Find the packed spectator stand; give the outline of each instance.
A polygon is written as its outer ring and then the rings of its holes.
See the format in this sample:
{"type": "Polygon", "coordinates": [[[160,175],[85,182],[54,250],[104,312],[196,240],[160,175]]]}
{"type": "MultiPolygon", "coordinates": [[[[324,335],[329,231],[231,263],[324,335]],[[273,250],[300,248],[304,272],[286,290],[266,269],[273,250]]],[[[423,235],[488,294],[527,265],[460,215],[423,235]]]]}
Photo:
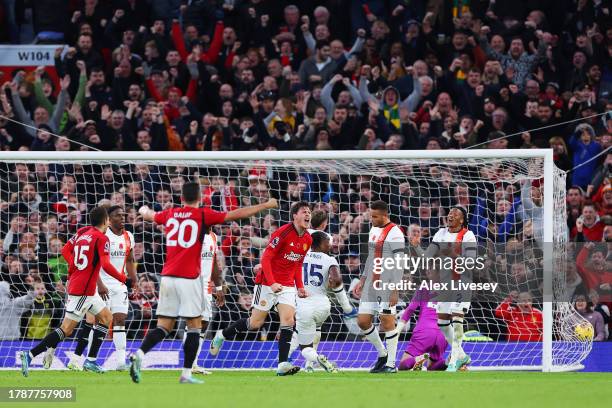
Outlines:
{"type": "MultiPolygon", "coordinates": [[[[490,0],[421,1],[345,0],[314,1],[94,0],[5,0],[1,5],[0,43],[19,44],[26,26],[37,44],[64,44],[54,54],[56,80],[42,67],[27,72],[19,69],[0,77],[0,146],[2,150],[62,151],[115,150],[131,151],[480,149],[554,148],[556,166],[567,172],[568,235],[576,248],[568,264],[568,282],[589,313],[600,313],[605,326],[610,324],[612,264],[612,2],[608,0],[490,0]]],[[[156,289],[163,262],[162,236],[139,218],[136,209],[146,203],[158,211],[179,202],[180,184],[195,175],[183,167],[165,169],[143,164],[129,166],[2,163],[0,169],[0,281],[0,302],[10,301],[25,305],[11,321],[19,322],[20,330],[0,331],[0,339],[41,338],[60,322],[67,270],[60,253],[63,244],[86,220],[87,211],[103,201],[126,206],[126,228],[136,234],[134,253],[140,279],[139,292],[132,295],[128,329],[129,338],[141,338],[155,320],[156,289]]],[[[206,204],[218,209],[264,201],[272,195],[281,200],[281,209],[241,225],[235,223],[219,230],[225,277],[231,302],[216,312],[213,329],[245,315],[251,306],[253,278],[268,235],[287,220],[288,203],[305,198],[329,213],[329,232],[334,236],[333,255],[338,257],[348,290],[365,260],[358,236],[368,229],[367,203],[376,198],[388,199],[391,192],[374,188],[372,179],[326,179],[324,189],[304,175],[274,174],[253,167],[242,173],[200,170],[206,204]]],[[[469,224],[479,240],[491,239],[490,230],[508,222],[509,213],[518,218],[502,241],[507,246],[536,241],[541,219],[541,182],[506,187],[491,207],[465,186],[440,173],[440,190],[449,195],[408,202],[411,209],[398,218],[412,245],[426,247],[450,206],[460,204],[489,222],[469,224]]],[[[531,303],[536,287],[525,286],[508,298],[482,307],[500,326],[514,329],[486,333],[487,327],[475,327],[492,338],[539,341],[540,334],[521,333],[515,322],[538,312],[531,303]]],[[[337,310],[330,325],[336,339],[350,334],[337,310]]],[[[522,263],[496,260],[514,276],[530,275],[522,263]]],[[[273,320],[265,333],[249,334],[251,339],[272,339],[275,331],[273,320]]],[[[609,331],[601,329],[597,340],[609,339],[609,331]]],[[[400,198],[409,187],[397,186],[400,198]]]]}

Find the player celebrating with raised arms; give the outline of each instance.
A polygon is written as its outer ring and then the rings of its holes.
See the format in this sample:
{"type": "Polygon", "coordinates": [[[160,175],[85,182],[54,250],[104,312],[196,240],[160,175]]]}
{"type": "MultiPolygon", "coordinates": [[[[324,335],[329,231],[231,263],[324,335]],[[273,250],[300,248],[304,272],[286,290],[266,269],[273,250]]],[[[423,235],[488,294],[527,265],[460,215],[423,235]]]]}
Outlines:
{"type": "Polygon", "coordinates": [[[201,276],[202,247],[208,226],[250,217],[260,212],[277,207],[276,199],[270,199],[265,203],[237,209],[229,212],[219,212],[206,208],[200,208],[201,198],[201,188],[199,183],[188,182],[183,185],[181,198],[183,203],[183,207],[171,208],[157,213],[146,206],[140,207],[139,212],[145,221],[152,221],[156,224],[164,225],[166,256],[160,286],[160,295],[157,308],[157,327],[148,332],[139,349],[131,357],[130,375],[133,381],[137,383],[141,381],[141,369],[144,355],[165,338],[173,330],[177,317],[183,317],[186,321],[188,328],[183,347],[184,353],[184,366],[179,383],[202,383],[202,381],[192,377],[192,369],[199,345],[204,294],[201,276]]]}
{"type": "Polygon", "coordinates": [[[368,256],[363,275],[354,290],[355,294],[360,297],[360,301],[357,322],[367,340],[374,345],[378,353],[378,359],[370,373],[396,373],[395,361],[399,337],[399,333],[396,327],[396,306],[399,294],[396,290],[385,289],[385,284],[401,281],[403,270],[395,267],[377,272],[374,265],[380,260],[383,266],[387,258],[394,258],[405,251],[404,233],[399,227],[390,221],[387,204],[379,199],[370,205],[370,217],[372,225],[369,235],[369,245],[368,256]],[[373,323],[374,314],[379,314],[381,328],[385,333],[385,346],[381,341],[378,330],[373,323]]]}
{"type": "Polygon", "coordinates": [[[111,276],[123,284],[126,280],[126,276],[118,271],[112,264],[109,256],[110,248],[109,240],[105,233],[108,227],[109,219],[106,209],[101,206],[91,210],[90,217],[91,226],[81,228],[65,245],[62,250],[62,255],[69,264],[67,293],[68,297],[65,316],[61,326],[49,334],[31,350],[20,352],[22,374],[27,377],[29,373],[29,366],[33,358],[50,348],[54,349],[64,338],[70,336],[87,311],[95,316],[97,323],[93,330],[93,338],[86,361],[83,366],[84,370],[101,373],[105,371],[96,363],[96,358],[101,345],[108,332],[108,327],[112,320],[112,314],[96,290],[96,285],[101,267],[111,276]]]}
{"type": "MultiPolygon", "coordinates": [[[[116,363],[115,370],[127,370],[126,359],[126,334],[125,323],[127,316],[129,303],[127,286],[111,276],[103,268],[100,272],[100,278],[105,289],[102,296],[113,315],[113,326],[112,335],[116,353],[116,363]]],[[[136,273],[136,266],[133,255],[135,242],[133,234],[125,229],[125,213],[122,207],[115,205],[107,209],[110,225],[106,232],[110,245],[110,261],[117,270],[127,275],[132,285],[132,289],[136,290],[138,281],[136,273]]],[[[91,327],[87,324],[81,328],[79,344],[68,366],[71,369],[78,368],[78,358],[84,350],[91,327]]]]}
{"type": "Polygon", "coordinates": [[[329,254],[331,246],[329,235],[322,231],[314,231],[312,235],[312,244],[311,249],[304,258],[303,267],[303,283],[308,289],[308,297],[297,299],[296,324],[296,329],[293,335],[289,356],[299,346],[303,357],[306,361],[306,369],[310,372],[313,368],[313,364],[318,362],[320,366],[330,373],[338,370],[329,362],[325,356],[317,353],[316,349],[321,337],[321,327],[330,314],[331,306],[326,287],[335,288],[342,285],[342,279],[337,260],[329,254]]]}
{"type": "Polygon", "coordinates": [[[298,202],[292,205],[290,213],[292,222],[281,227],[271,235],[269,243],[262,256],[262,270],[256,277],[254,304],[250,317],[238,320],[223,330],[218,332],[211,344],[210,354],[214,356],[218,354],[225,339],[233,338],[238,333],[250,330],[257,330],[263,325],[269,312],[276,305],[280,319],[280,333],[278,343],[279,350],[277,376],[293,375],[301,369],[288,362],[289,349],[293,331],[296,302],[296,291],[298,297],[303,298],[307,296],[302,279],[302,266],[304,257],[311,247],[312,238],[308,232],[310,226],[311,216],[310,206],[305,202],[298,202]]]}
{"type": "MultiPolygon", "coordinates": [[[[469,364],[471,360],[462,347],[464,314],[470,309],[469,291],[455,291],[445,290],[435,298],[437,299],[438,324],[447,341],[451,346],[451,354],[447,370],[452,372],[456,371],[469,364]],[[444,301],[450,298],[454,301],[444,301]]],[[[477,252],[477,241],[475,235],[467,227],[467,213],[465,209],[457,206],[450,210],[447,217],[447,227],[439,229],[432,239],[431,243],[424,254],[425,259],[430,259],[436,256],[455,258],[459,257],[468,258],[476,258],[477,252]]],[[[449,282],[460,278],[465,282],[471,279],[469,271],[465,271],[460,275],[457,268],[449,269],[443,268],[440,272],[440,282],[449,282]]],[[[463,265],[467,264],[464,259],[463,265]]]]}

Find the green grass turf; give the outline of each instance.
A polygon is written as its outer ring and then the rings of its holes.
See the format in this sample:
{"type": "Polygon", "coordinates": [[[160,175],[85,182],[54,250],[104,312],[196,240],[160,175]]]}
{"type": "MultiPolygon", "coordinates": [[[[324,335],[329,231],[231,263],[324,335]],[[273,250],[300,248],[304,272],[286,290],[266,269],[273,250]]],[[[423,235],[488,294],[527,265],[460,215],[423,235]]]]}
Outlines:
{"type": "Polygon", "coordinates": [[[18,371],[0,371],[0,387],[76,387],[77,402],[59,404],[53,403],[0,403],[0,406],[31,407],[78,407],[131,408],[144,407],[185,408],[189,407],[274,408],[306,407],[319,408],[349,407],[353,408],[436,407],[452,408],[463,407],[514,407],[518,408],[541,407],[610,407],[612,373],[538,373],[516,372],[465,372],[455,373],[433,372],[402,372],[395,375],[374,375],[363,372],[341,372],[333,375],[319,372],[313,374],[301,373],[291,377],[276,377],[272,371],[217,371],[206,377],[203,385],[178,385],[179,371],[144,371],[141,384],[133,384],[126,372],[111,372],[103,374],[83,373],[64,371],[31,371],[29,378],[23,378],[18,371]]]}

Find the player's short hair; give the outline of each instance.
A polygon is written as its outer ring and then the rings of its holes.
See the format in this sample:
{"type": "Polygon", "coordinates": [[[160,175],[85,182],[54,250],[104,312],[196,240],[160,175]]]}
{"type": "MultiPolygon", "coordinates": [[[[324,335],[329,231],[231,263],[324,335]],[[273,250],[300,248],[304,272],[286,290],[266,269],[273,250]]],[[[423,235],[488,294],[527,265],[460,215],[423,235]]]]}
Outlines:
{"type": "Polygon", "coordinates": [[[108,217],[108,213],[106,209],[103,207],[96,207],[91,211],[89,216],[90,218],[91,225],[95,226],[96,227],[101,225],[106,221],[108,217]]]}
{"type": "Polygon", "coordinates": [[[312,228],[316,229],[326,221],[328,220],[328,213],[322,210],[314,210],[311,217],[311,222],[312,228]]]}
{"type": "Polygon", "coordinates": [[[329,239],[328,235],[324,232],[320,231],[316,231],[311,234],[312,239],[312,243],[311,247],[316,249],[320,248],[321,244],[326,240],[330,240],[329,239]]]}
{"type": "Polygon", "coordinates": [[[199,183],[195,182],[185,182],[182,187],[182,196],[185,202],[193,202],[198,201],[199,197],[201,193],[199,183]]]}
{"type": "Polygon", "coordinates": [[[295,203],[294,203],[291,208],[290,215],[292,216],[298,213],[302,208],[306,207],[310,208],[310,204],[305,201],[300,201],[295,203]]]}
{"type": "Polygon", "coordinates": [[[377,200],[373,202],[372,202],[370,206],[370,209],[373,210],[377,210],[382,211],[386,213],[390,212],[389,211],[387,203],[381,200],[377,200]]]}
{"type": "Polygon", "coordinates": [[[114,212],[118,210],[122,210],[123,208],[122,206],[118,205],[112,205],[114,206],[110,206],[107,210],[107,212],[109,216],[114,212]]]}

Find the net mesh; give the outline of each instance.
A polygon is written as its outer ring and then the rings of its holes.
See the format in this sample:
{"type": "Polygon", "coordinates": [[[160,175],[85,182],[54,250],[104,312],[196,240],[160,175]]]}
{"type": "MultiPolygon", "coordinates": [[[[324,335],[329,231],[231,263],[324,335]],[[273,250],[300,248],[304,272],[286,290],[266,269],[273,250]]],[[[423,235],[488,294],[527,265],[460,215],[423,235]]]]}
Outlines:
{"type": "MultiPolygon", "coordinates": [[[[8,282],[11,295],[2,299],[4,313],[10,317],[2,333],[0,366],[15,367],[15,354],[59,325],[63,316],[67,267],[59,253],[66,240],[87,221],[87,212],[98,204],[122,205],[126,212],[126,229],[135,234],[134,252],[141,291],[131,294],[127,321],[128,351],[136,349],[141,339],[154,325],[160,275],[164,259],[162,228],[143,222],[136,210],[145,203],[157,211],[180,203],[180,188],[187,179],[202,181],[203,204],[222,211],[266,201],[270,196],[279,199],[279,208],[240,222],[214,228],[220,243],[219,257],[226,283],[227,305],[214,311],[207,338],[239,318],[247,317],[253,298],[254,272],[271,233],[289,220],[290,205],[303,199],[329,214],[328,230],[333,236],[332,254],[339,260],[345,288],[352,302],[359,304],[352,291],[367,257],[369,222],[368,203],[379,198],[389,203],[392,220],[404,228],[410,246],[426,248],[451,207],[459,204],[467,209],[471,229],[479,240],[479,254],[486,259],[486,267],[474,277],[477,282],[498,282],[501,289],[496,293],[475,293],[466,321],[465,351],[471,354],[474,366],[493,368],[513,367],[539,367],[542,363],[542,325],[516,336],[516,322],[500,308],[510,292],[529,293],[537,310],[542,306],[542,261],[546,245],[551,245],[554,256],[554,295],[565,295],[565,268],[568,257],[564,173],[556,169],[550,182],[554,183],[554,243],[543,243],[541,188],[544,176],[542,159],[470,159],[400,160],[383,159],[234,161],[230,160],[168,161],[137,160],[129,161],[60,161],[28,163],[2,162],[0,166],[2,249],[2,280],[8,282]],[[33,301],[27,292],[34,287],[37,298],[33,301]]],[[[272,312],[263,328],[229,341],[216,359],[209,358],[206,343],[199,357],[199,365],[211,367],[258,368],[275,366],[277,350],[274,340],[279,327],[278,314],[272,312]]],[[[319,349],[342,368],[368,368],[377,357],[373,347],[361,337],[355,319],[345,319],[332,297],[332,314],[322,327],[322,340],[319,349]]],[[[576,334],[576,328],[583,320],[569,303],[554,302],[553,361],[556,366],[571,367],[580,363],[591,349],[591,339],[576,334]]],[[[184,326],[180,321],[172,334],[148,356],[147,366],[170,367],[178,365],[184,326]]],[[[75,345],[74,335],[61,344],[53,367],[64,367],[75,345]]],[[[108,360],[113,360],[113,342],[106,341],[101,354],[108,360]]],[[[408,325],[400,340],[409,342],[413,325],[408,325]]],[[[411,293],[404,292],[399,306],[409,303],[411,293]]],[[[401,343],[399,356],[406,344],[401,343]]]]}

